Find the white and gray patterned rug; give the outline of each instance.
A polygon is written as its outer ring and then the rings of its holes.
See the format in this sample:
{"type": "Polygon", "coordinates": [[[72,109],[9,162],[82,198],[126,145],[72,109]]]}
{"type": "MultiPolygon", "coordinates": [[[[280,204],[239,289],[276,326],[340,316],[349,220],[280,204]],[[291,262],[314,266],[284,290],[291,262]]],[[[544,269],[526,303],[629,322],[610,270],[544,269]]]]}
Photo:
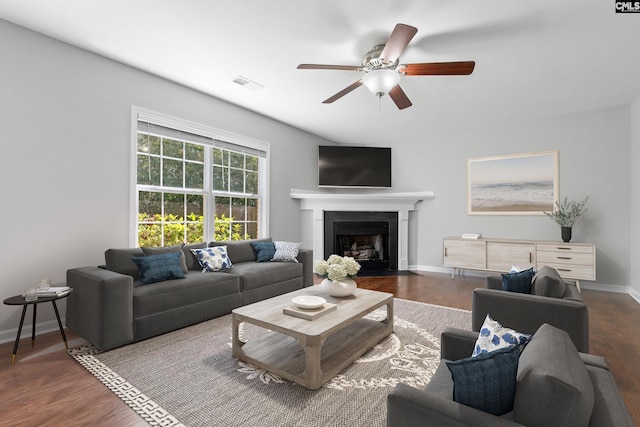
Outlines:
{"type": "MultiPolygon", "coordinates": [[[[441,331],[447,326],[470,329],[471,317],[468,311],[395,299],[394,333],[321,388],[311,391],[265,371],[239,361],[231,356],[231,321],[228,315],[141,342],[101,353],[88,344],[68,350],[69,354],[153,426],[350,426],[384,426],[386,422],[386,396],[395,385],[402,382],[421,389],[428,383],[439,363],[441,331]]],[[[263,332],[252,325],[245,324],[241,332],[245,340],[263,332]]],[[[384,308],[369,315],[384,318],[387,312],[384,308]]]]}

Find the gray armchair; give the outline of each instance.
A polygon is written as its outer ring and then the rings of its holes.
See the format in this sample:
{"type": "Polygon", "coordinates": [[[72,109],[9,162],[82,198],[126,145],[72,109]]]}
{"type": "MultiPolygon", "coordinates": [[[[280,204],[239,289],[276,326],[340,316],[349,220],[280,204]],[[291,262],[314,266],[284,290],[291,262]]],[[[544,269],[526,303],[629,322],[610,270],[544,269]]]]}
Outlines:
{"type": "Polygon", "coordinates": [[[561,298],[531,294],[502,291],[502,276],[489,276],[486,280],[486,289],[475,289],[473,294],[472,311],[472,330],[478,332],[488,314],[502,325],[523,333],[533,334],[542,324],[547,323],[567,332],[578,350],[587,354],[589,350],[589,319],[587,307],[584,303],[578,289],[574,284],[566,283],[566,288],[561,298]]]}
{"type": "Polygon", "coordinates": [[[513,410],[499,417],[453,401],[454,382],[445,361],[468,357],[472,352],[479,333],[451,328],[446,328],[441,337],[441,356],[442,360],[429,384],[423,391],[401,383],[391,391],[387,399],[387,427],[409,427],[421,425],[437,426],[474,426],[478,427],[509,426],[561,426],[587,425],[591,427],[630,426],[634,425],[613,377],[604,358],[577,352],[566,332],[545,324],[535,334],[520,356],[517,372],[513,410]]]}

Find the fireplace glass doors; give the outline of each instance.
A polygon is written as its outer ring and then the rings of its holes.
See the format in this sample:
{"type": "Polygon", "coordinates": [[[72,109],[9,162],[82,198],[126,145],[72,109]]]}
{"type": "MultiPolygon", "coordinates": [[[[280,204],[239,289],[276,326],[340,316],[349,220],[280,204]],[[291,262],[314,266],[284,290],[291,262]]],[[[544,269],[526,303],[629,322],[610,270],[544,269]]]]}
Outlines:
{"type": "Polygon", "coordinates": [[[398,266],[397,254],[398,246],[398,212],[362,212],[340,211],[324,211],[324,221],[325,259],[332,254],[343,256],[351,256],[360,263],[362,270],[397,270],[398,266]]]}

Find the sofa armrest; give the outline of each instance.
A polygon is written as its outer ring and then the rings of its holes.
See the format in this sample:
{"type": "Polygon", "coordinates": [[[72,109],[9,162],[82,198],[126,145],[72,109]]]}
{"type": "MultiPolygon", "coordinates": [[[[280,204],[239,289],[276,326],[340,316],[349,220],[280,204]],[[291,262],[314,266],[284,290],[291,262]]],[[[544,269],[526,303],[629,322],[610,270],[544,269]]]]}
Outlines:
{"type": "Polygon", "coordinates": [[[303,286],[305,287],[313,285],[313,250],[307,249],[300,249],[298,252],[297,260],[303,264],[303,286]]]}
{"type": "Polygon", "coordinates": [[[470,357],[474,349],[475,343],[478,337],[478,332],[446,327],[441,334],[441,359],[453,360],[457,360],[470,357]]]}
{"type": "Polygon", "coordinates": [[[129,343],[133,341],[133,277],[96,267],[84,267],[67,270],[67,285],[74,289],[67,299],[66,323],[69,328],[101,350],[108,350],[129,343]]]}
{"type": "Polygon", "coordinates": [[[547,323],[567,332],[571,338],[579,352],[588,353],[589,343],[589,324],[587,307],[583,302],[571,300],[497,290],[476,288],[473,293],[472,312],[472,330],[479,331],[487,314],[503,325],[524,333],[533,334],[542,324],[547,323]]]}
{"type": "Polygon", "coordinates": [[[421,425],[437,426],[487,426],[508,427],[521,425],[512,421],[492,415],[458,403],[400,383],[387,395],[387,427],[409,427],[421,425]]]}

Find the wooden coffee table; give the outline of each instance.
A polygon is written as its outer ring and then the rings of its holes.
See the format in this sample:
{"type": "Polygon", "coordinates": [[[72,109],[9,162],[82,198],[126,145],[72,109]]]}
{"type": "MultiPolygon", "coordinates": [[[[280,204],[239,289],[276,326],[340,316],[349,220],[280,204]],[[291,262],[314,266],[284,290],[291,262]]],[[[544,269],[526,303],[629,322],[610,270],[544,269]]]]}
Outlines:
{"type": "Polygon", "coordinates": [[[358,289],[350,297],[338,298],[332,297],[320,290],[316,285],[232,310],[232,332],[233,336],[232,353],[234,357],[252,364],[312,390],[318,389],[387,336],[393,332],[393,295],[388,293],[358,289]],[[283,309],[291,305],[292,298],[300,295],[312,295],[324,297],[327,302],[337,304],[336,310],[313,320],[307,320],[283,313],[283,309]],[[241,322],[253,324],[268,330],[261,336],[242,343],[239,337],[239,326],[241,322]],[[387,309],[386,319],[382,322],[371,319],[364,319],[365,315],[385,305],[387,309]]]}

